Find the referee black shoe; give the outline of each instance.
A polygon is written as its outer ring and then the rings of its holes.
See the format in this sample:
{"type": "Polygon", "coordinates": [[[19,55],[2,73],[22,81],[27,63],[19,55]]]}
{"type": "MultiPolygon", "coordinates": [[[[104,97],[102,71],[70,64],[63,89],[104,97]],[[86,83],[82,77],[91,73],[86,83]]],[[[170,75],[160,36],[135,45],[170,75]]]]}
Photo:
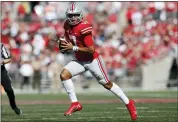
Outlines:
{"type": "Polygon", "coordinates": [[[17,107],[13,109],[16,114],[18,115],[22,114],[22,111],[18,108],[17,107]]]}

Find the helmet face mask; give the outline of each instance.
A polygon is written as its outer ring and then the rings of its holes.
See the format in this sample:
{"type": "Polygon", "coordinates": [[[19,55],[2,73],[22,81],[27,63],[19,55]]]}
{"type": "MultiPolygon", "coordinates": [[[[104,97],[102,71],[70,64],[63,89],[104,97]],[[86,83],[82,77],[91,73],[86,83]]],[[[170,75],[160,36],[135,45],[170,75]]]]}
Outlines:
{"type": "Polygon", "coordinates": [[[66,12],[66,14],[67,20],[70,25],[75,25],[81,22],[83,18],[83,14],[81,9],[79,8],[78,8],[77,4],[73,3],[72,2],[69,6],[69,7],[66,12]]]}

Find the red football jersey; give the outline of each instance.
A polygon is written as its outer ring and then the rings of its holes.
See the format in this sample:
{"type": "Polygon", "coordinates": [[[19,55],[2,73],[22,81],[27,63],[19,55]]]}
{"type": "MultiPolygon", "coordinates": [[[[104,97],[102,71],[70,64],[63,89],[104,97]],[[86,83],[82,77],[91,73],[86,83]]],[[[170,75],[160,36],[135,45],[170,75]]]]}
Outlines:
{"type": "MultiPolygon", "coordinates": [[[[74,45],[78,46],[79,47],[84,47],[93,46],[94,44],[94,42],[92,36],[92,28],[91,23],[90,25],[87,21],[83,21],[78,24],[74,26],[69,25],[67,21],[64,23],[65,35],[73,44],[74,45]]],[[[76,59],[80,61],[91,61],[99,56],[98,52],[95,51],[93,54],[88,53],[84,52],[76,51],[75,54],[76,59]]]]}

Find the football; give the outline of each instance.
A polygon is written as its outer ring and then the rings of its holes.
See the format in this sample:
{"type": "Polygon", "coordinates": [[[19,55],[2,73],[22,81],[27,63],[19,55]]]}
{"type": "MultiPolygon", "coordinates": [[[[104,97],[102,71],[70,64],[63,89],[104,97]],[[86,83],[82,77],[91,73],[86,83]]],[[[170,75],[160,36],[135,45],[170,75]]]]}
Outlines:
{"type": "Polygon", "coordinates": [[[52,37],[52,42],[57,42],[58,44],[58,46],[61,53],[65,53],[67,51],[61,51],[63,48],[61,47],[63,42],[64,44],[66,40],[67,41],[66,37],[65,36],[61,36],[59,37],[55,35],[56,36],[52,37]]]}
{"type": "Polygon", "coordinates": [[[58,40],[60,52],[63,53],[64,53],[66,52],[61,50],[63,49],[61,46],[64,41],[66,41],[66,40],[65,36],[61,36],[58,40]]]}

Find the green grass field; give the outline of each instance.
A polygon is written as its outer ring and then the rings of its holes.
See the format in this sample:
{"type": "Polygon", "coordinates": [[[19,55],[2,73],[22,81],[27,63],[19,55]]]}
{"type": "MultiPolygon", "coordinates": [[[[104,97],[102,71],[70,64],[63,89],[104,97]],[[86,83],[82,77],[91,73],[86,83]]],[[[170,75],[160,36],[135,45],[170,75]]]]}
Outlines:
{"type": "MultiPolygon", "coordinates": [[[[8,104],[8,100],[6,95],[2,95],[1,98],[2,105],[1,108],[1,122],[73,122],[71,121],[80,122],[133,122],[130,118],[129,114],[124,104],[116,97],[110,93],[102,93],[78,94],[78,98],[83,105],[83,110],[75,113],[71,116],[66,116],[68,117],[63,116],[63,112],[66,111],[69,105],[69,101],[66,94],[22,94],[16,95],[17,102],[19,106],[23,111],[23,114],[19,116],[14,113],[10,108],[8,104]]],[[[128,96],[136,101],[137,110],[138,114],[138,118],[135,122],[178,122],[177,91],[164,91],[160,92],[125,92],[128,96]]]]}

